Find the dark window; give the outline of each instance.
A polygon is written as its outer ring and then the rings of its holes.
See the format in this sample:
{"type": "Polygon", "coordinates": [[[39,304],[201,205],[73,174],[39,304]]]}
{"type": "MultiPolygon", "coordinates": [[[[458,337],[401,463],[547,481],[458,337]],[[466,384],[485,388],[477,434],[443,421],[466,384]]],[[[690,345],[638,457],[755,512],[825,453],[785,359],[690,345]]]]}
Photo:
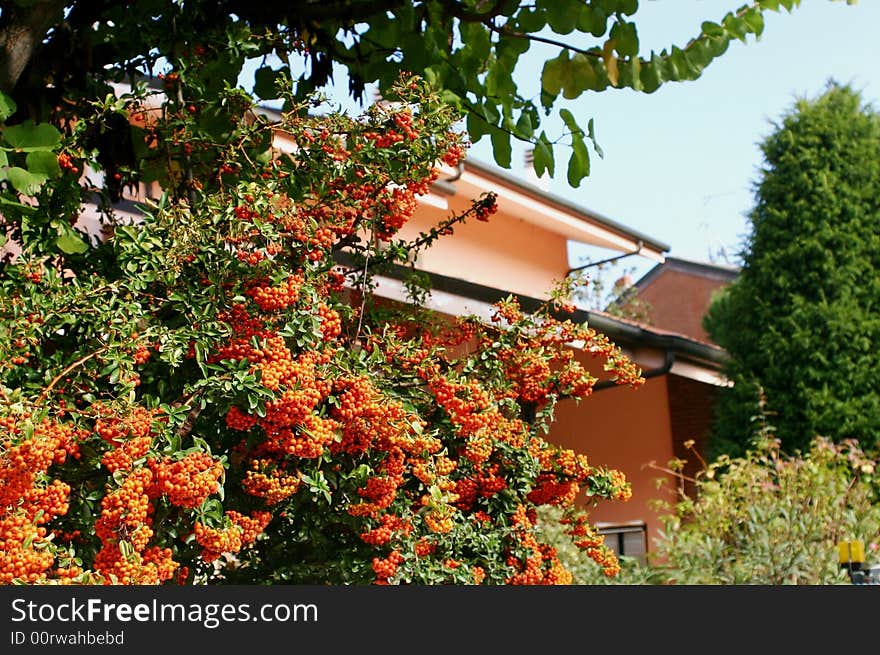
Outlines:
{"type": "Polygon", "coordinates": [[[600,534],[604,535],[606,545],[619,556],[624,556],[633,558],[644,564],[646,559],[647,546],[646,529],[644,522],[630,522],[622,524],[603,523],[597,524],[600,534]]]}

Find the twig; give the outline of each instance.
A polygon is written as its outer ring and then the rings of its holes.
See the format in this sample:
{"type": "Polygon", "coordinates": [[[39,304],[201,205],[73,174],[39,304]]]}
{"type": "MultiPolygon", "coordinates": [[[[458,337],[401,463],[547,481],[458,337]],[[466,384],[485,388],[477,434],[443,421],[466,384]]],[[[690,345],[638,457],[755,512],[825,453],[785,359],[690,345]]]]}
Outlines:
{"type": "Polygon", "coordinates": [[[109,349],[109,346],[105,346],[83,357],[69,365],[53,379],[40,395],[37,400],[38,404],[44,400],[61,379],[69,373],[89,360],[105,352],[109,349]]]}

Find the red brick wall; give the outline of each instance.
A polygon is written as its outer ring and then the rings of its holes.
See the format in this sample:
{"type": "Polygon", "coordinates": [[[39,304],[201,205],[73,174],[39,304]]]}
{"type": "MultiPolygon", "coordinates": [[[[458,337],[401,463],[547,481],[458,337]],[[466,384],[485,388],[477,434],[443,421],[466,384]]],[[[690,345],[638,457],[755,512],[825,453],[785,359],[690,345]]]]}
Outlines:
{"type": "Polygon", "coordinates": [[[708,308],[713,293],[727,284],[724,280],[700,276],[676,270],[664,270],[644,288],[638,291],[638,297],[650,305],[648,311],[649,321],[652,326],[661,329],[676,332],[702,341],[711,342],[702,325],[702,319],[708,308]]]}

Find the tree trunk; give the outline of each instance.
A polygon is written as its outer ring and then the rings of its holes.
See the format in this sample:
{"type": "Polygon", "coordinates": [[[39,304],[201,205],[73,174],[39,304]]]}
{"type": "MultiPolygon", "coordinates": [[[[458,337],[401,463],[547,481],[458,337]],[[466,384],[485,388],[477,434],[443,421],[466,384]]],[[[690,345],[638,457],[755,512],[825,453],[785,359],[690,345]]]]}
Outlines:
{"type": "Polygon", "coordinates": [[[63,11],[66,4],[64,0],[41,0],[28,7],[20,7],[14,3],[6,2],[2,3],[3,16],[0,31],[0,91],[10,93],[17,83],[19,78],[36,51],[50,27],[63,18],[63,11]]]}

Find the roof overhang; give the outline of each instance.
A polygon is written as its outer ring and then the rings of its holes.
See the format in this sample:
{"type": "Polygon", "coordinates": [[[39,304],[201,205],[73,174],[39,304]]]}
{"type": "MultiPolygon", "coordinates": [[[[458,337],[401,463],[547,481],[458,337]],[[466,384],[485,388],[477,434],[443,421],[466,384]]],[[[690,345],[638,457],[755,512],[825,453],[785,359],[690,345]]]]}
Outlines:
{"type": "MultiPolygon", "coordinates": [[[[654,357],[667,363],[656,367],[658,373],[669,373],[715,386],[731,386],[722,369],[729,356],[722,348],[676,334],[657,331],[633,322],[618,320],[604,313],[578,309],[570,317],[575,323],[585,323],[608,337],[631,357],[636,353],[641,360],[647,351],[655,352],[654,357]]],[[[516,297],[524,311],[534,311],[545,301],[445,276],[429,273],[432,284],[425,303],[427,309],[452,316],[474,316],[489,322],[494,312],[493,303],[512,295],[516,297]]],[[[376,296],[404,303],[411,302],[404,283],[400,279],[404,271],[400,268],[374,278],[376,296]]],[[[648,357],[643,365],[655,366],[648,357]]]]}
{"type": "Polygon", "coordinates": [[[496,193],[499,211],[563,236],[572,241],[624,253],[636,252],[652,261],[663,262],[670,246],[644,234],[626,227],[610,219],[559,196],[545,191],[533,184],[516,178],[503,169],[476,160],[466,160],[458,172],[447,169],[448,177],[435,187],[439,192],[458,193],[475,198],[486,192],[496,193]]]}

